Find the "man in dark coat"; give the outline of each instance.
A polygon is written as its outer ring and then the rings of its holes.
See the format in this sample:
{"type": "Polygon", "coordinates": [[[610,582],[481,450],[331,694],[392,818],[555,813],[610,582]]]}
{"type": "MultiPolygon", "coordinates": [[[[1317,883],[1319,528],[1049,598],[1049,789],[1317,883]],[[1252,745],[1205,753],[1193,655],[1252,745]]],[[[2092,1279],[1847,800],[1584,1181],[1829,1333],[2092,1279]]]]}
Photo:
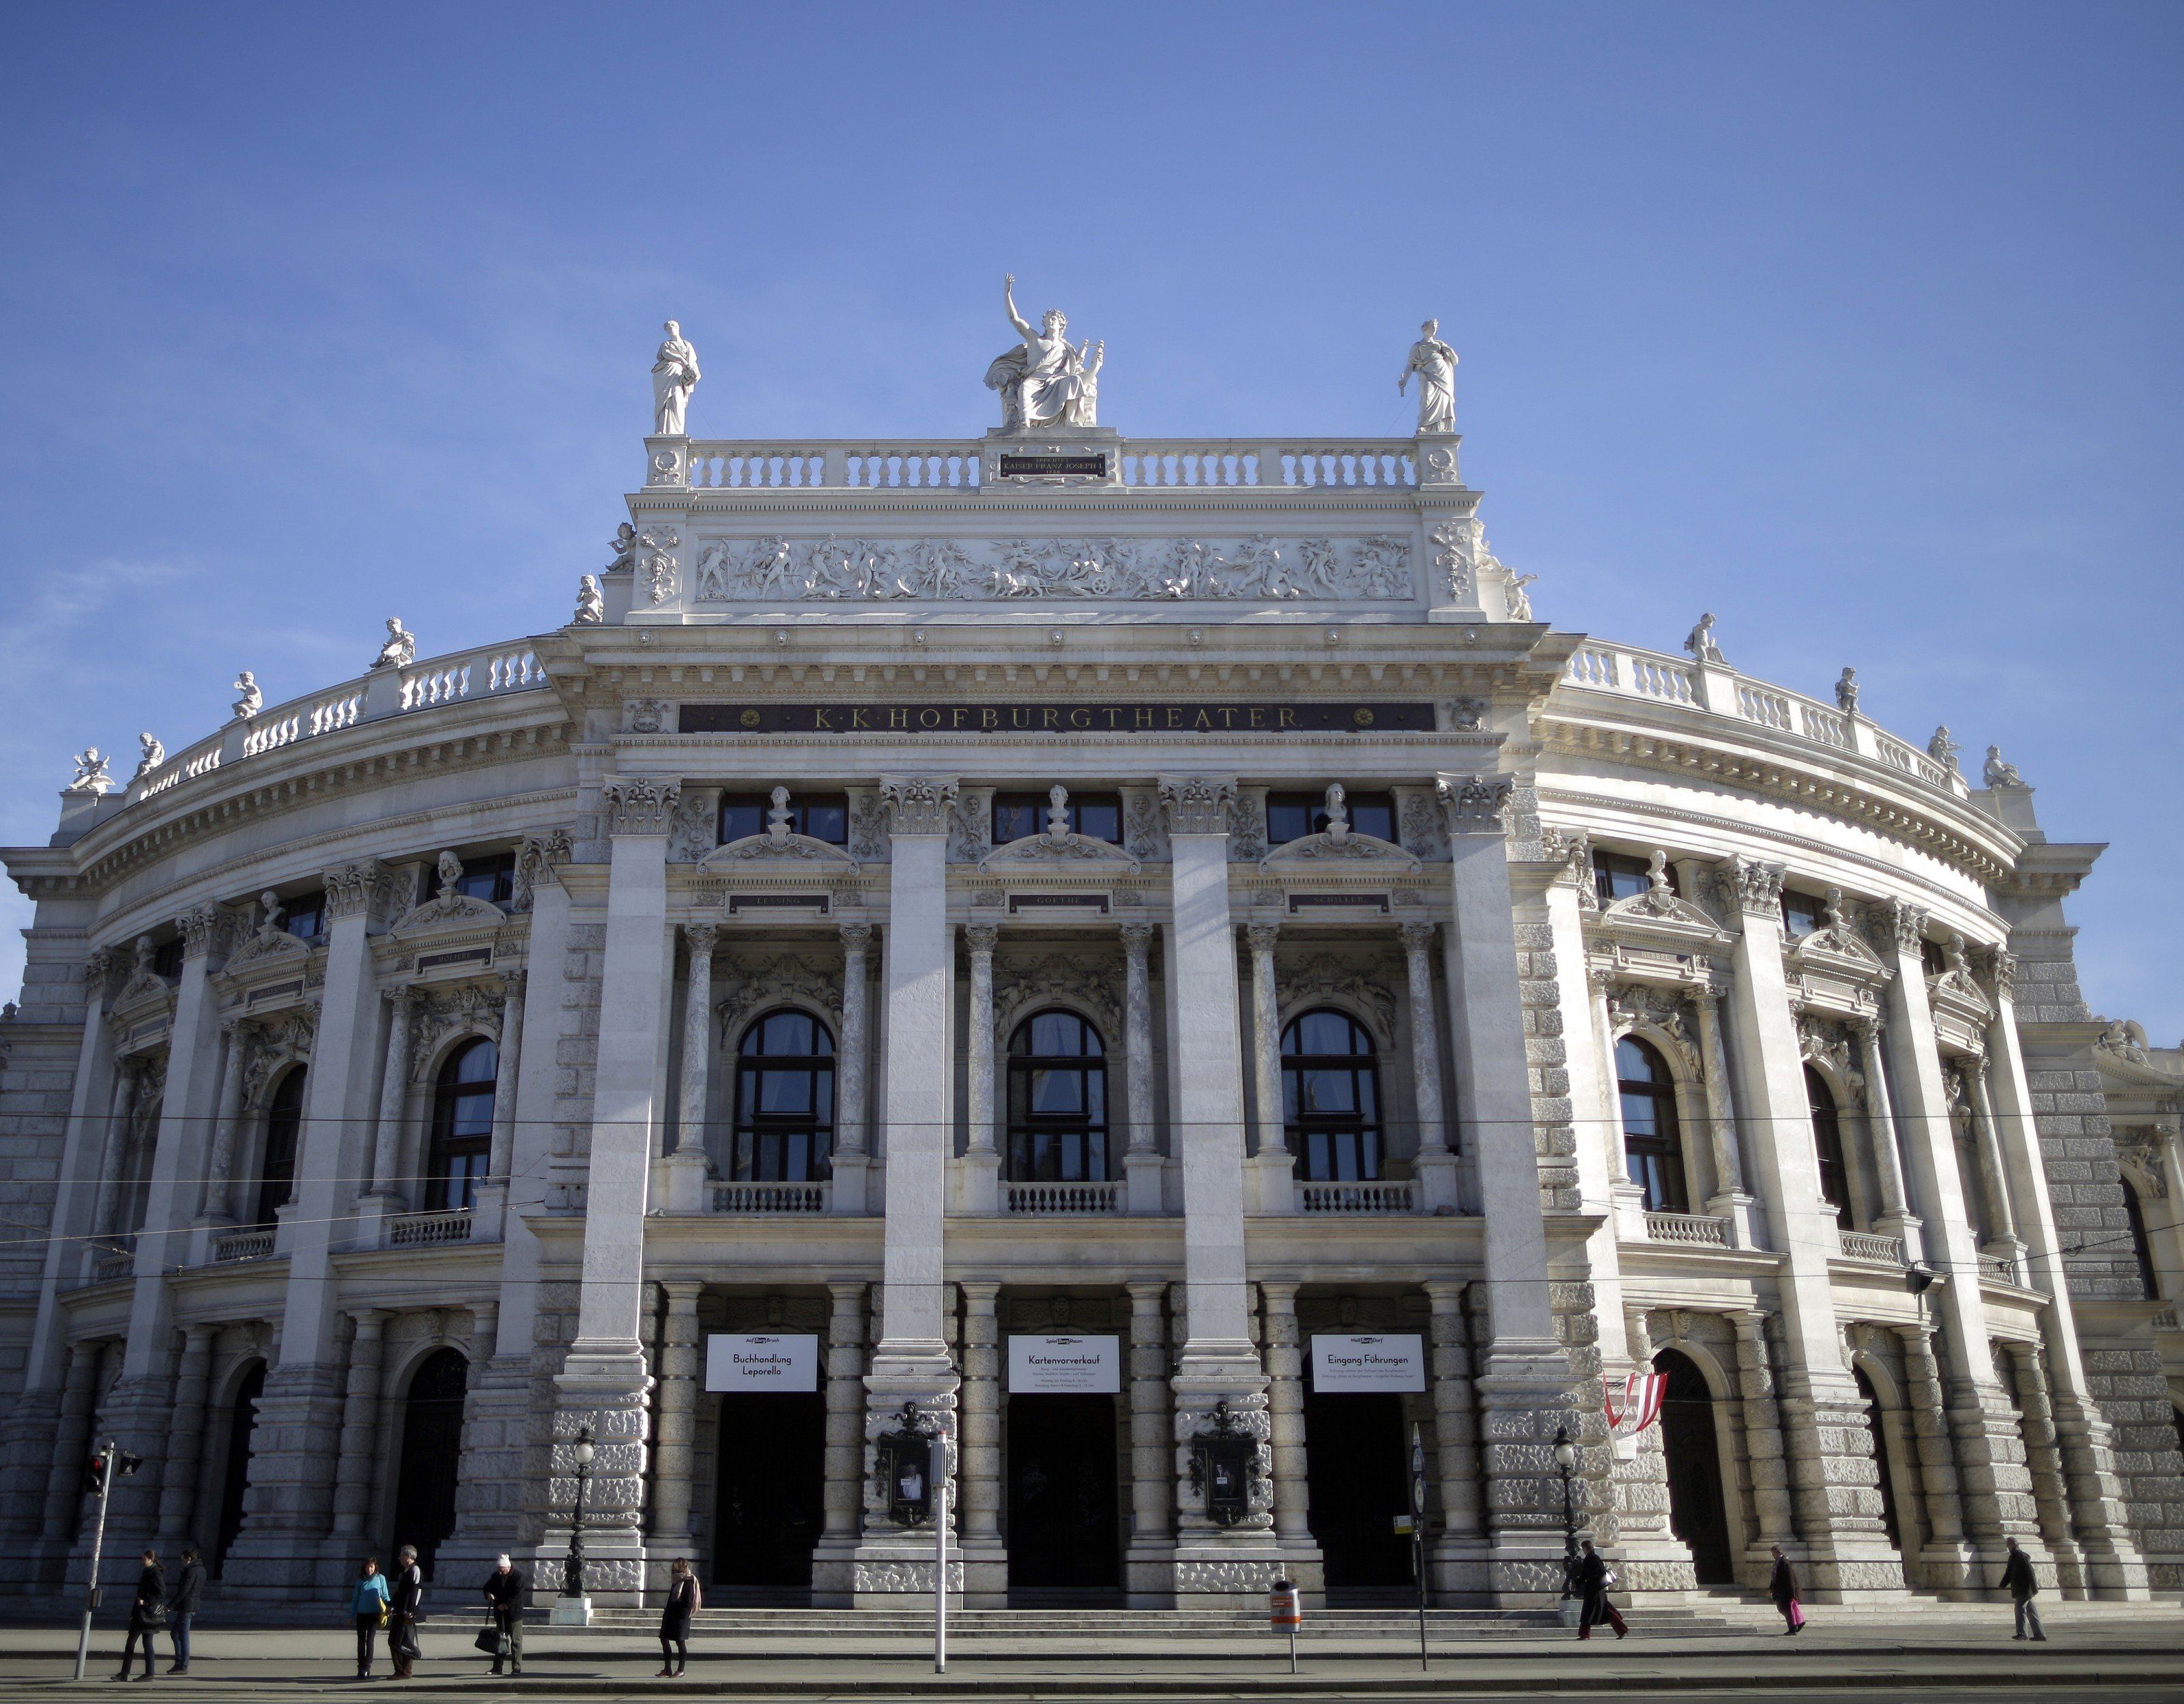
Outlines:
{"type": "Polygon", "coordinates": [[[2020,1547],[2014,1538],[2007,1538],[2007,1558],[1998,1589],[2008,1590],[2013,1599],[2015,1618],[2014,1639],[2021,1640],[2030,1638],[2036,1642],[2046,1642],[2040,1618],[2032,1601],[2038,1590],[2038,1581],[2029,1556],[2020,1547]]]}
{"type": "Polygon", "coordinates": [[[508,1659],[515,1675],[522,1673],[522,1595],[525,1579],[521,1571],[515,1568],[508,1554],[499,1555],[497,1568],[486,1577],[482,1588],[488,1613],[503,1643],[502,1651],[495,1656],[491,1673],[502,1674],[504,1656],[508,1659]]]}
{"type": "Polygon", "coordinates": [[[164,1623],[166,1590],[163,1573],[156,1553],[148,1549],[142,1553],[142,1568],[131,1601],[126,1633],[122,1668],[114,1679],[125,1681],[130,1679],[134,1651],[141,1640],[144,1660],[143,1673],[136,1678],[144,1682],[155,1678],[154,1631],[164,1623]]]}
{"type": "Polygon", "coordinates": [[[169,1673],[185,1673],[190,1670],[192,1621],[198,1608],[205,1580],[205,1570],[194,1545],[182,1550],[181,1570],[169,1607],[170,1636],[174,1657],[169,1673]]]}
{"type": "Polygon", "coordinates": [[[1792,1635],[1802,1630],[1804,1618],[1799,1600],[1799,1586],[1794,1569],[1780,1544],[1772,1546],[1773,1562],[1769,1588],[1770,1598],[1786,1620],[1787,1634],[1792,1635]]]}
{"type": "Polygon", "coordinates": [[[416,1623],[423,1597],[423,1583],[415,1547],[404,1545],[397,1553],[397,1567],[391,1586],[388,1647],[396,1679],[410,1679],[414,1662],[420,1652],[416,1640],[416,1623]]]}
{"type": "Polygon", "coordinates": [[[1580,1626],[1580,1639],[1589,1639],[1593,1624],[1602,1622],[1610,1624],[1618,1640],[1627,1635],[1627,1626],[1607,1597],[1610,1573],[1606,1559],[1597,1552],[1590,1539],[1581,1540],[1583,1554],[1579,1565],[1577,1579],[1583,1599],[1580,1626]]]}

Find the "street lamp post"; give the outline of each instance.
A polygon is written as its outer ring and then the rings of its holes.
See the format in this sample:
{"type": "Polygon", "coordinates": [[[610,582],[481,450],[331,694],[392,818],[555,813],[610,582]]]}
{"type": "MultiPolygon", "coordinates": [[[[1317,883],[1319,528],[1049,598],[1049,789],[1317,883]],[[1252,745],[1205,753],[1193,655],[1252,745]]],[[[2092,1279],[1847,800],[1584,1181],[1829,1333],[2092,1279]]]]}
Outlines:
{"type": "Polygon", "coordinates": [[[569,1546],[565,1562],[560,1603],[555,1607],[554,1621],[588,1625],[588,1607],[585,1594],[583,1526],[589,1476],[595,1453],[590,1426],[587,1423],[580,1428],[571,1452],[576,1466],[577,1481],[569,1546]]]}
{"type": "Polygon", "coordinates": [[[1568,1436],[1566,1426],[1558,1427],[1553,1445],[1553,1457],[1561,1476],[1565,1545],[1563,1597],[1565,1601],[1577,1595],[1578,1551],[1573,1498],[1573,1473],[1577,1452],[1568,1436]]]}

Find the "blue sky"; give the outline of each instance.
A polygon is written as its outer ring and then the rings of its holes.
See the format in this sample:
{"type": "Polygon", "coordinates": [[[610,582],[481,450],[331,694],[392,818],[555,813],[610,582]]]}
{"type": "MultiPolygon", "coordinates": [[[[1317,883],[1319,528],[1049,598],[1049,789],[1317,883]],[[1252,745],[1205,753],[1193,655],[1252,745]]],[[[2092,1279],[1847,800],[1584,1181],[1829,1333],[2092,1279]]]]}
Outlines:
{"type": "MultiPolygon", "coordinates": [[[[2115,5],[749,7],[30,5],[0,11],[0,838],[42,841],[73,752],[89,741],[132,759],[140,727],[178,747],[217,727],[242,665],[278,700],[359,671],[393,612],[434,653],[558,625],[637,479],[657,321],[678,316],[705,358],[691,423],[699,435],[973,436],[989,422],[983,368],[1005,345],[999,277],[1109,344],[1102,415],[1128,433],[1400,432],[1411,418],[1393,378],[1424,314],[1460,349],[1459,423],[1494,544],[1557,625],[1672,649],[1705,607],[1739,666],[1814,693],[1854,662],[1882,724],[1921,738],[1939,721],[2021,764],[2051,838],[2114,843],[2074,910],[2090,1000],[2173,1042],[2184,1029],[2176,888],[2180,716],[2180,81],[2184,8],[2115,5]]],[[[27,906],[8,902],[0,984],[14,986],[27,906]]]]}

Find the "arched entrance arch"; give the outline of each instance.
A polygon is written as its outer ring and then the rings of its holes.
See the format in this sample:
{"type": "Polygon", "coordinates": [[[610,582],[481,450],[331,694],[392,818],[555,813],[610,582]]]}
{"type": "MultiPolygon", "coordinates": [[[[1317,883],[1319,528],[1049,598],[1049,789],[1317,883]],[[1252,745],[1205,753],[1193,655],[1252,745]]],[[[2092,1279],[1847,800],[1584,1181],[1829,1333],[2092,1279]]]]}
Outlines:
{"type": "Polygon", "coordinates": [[[426,1356],[412,1373],[404,1404],[393,1534],[394,1546],[415,1545],[425,1578],[432,1579],[436,1547],[454,1530],[468,1361],[460,1350],[443,1346],[426,1356]]]}
{"type": "Polygon", "coordinates": [[[242,1529],[258,1408],[266,1378],[266,1364],[261,1361],[254,1363],[238,1384],[233,1398],[222,1478],[221,1499],[210,1570],[214,1577],[220,1577],[227,1554],[242,1529]]]}
{"type": "Polygon", "coordinates": [[[1660,1419],[1665,1455],[1672,1531],[1691,1551],[1696,1582],[1701,1585],[1736,1584],[1734,1551],[1725,1508],[1720,1467],[1720,1444],[1712,1389],[1695,1362],[1675,1350],[1663,1350],[1654,1356],[1654,1370],[1669,1378],[1660,1419]]]}

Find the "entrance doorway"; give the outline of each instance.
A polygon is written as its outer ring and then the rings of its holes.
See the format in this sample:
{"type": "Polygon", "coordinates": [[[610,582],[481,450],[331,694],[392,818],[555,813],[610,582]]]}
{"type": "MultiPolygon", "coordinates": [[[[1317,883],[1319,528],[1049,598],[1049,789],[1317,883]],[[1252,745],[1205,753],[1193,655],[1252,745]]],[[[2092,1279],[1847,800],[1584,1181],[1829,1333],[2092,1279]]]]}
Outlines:
{"type": "Polygon", "coordinates": [[[716,1495],[712,1573],[722,1601],[745,1607],[805,1607],[810,1602],[813,1549],[823,1527],[826,1413],[823,1394],[769,1391],[722,1394],[716,1479],[716,1495]]]}
{"type": "Polygon", "coordinates": [[[1394,1531],[1394,1518],[1408,1512],[1407,1439],[1401,1396],[1391,1392],[1320,1394],[1306,1390],[1305,1416],[1310,1529],[1323,1554],[1329,1607],[1368,1607],[1412,1601],[1415,1591],[1410,1540],[1394,1531]]]}
{"type": "Polygon", "coordinates": [[[1875,1389],[1864,1369],[1853,1366],[1853,1375],[1865,1410],[1873,1441],[1884,1528],[1889,1543],[1902,1555],[1904,1545],[1894,1486],[1888,1421],[1875,1389]]]}
{"type": "Polygon", "coordinates": [[[397,1484],[393,1539],[396,1546],[414,1545],[423,1578],[432,1579],[437,1546],[454,1531],[468,1363],[461,1351],[443,1347],[426,1357],[412,1376],[406,1400],[397,1484]]]}
{"type": "Polygon", "coordinates": [[[1011,1604],[1117,1597],[1120,1585],[1116,1399],[1106,1395],[1013,1394],[1008,1400],[1006,1475],[1008,1568],[1011,1604]]]}
{"type": "Polygon", "coordinates": [[[220,1575],[226,1556],[242,1529],[258,1409],[267,1375],[265,1362],[255,1363],[237,1387],[233,1401],[223,1474],[220,1516],[209,1573],[216,1579],[220,1575]]]}
{"type": "Polygon", "coordinates": [[[1678,1351],[1663,1350],[1654,1357],[1654,1371],[1668,1375],[1668,1384],[1660,1417],[1666,1463],[1671,1529],[1691,1552],[1697,1584],[1735,1584],[1736,1581],[1723,1492],[1714,1406],[1709,1388],[1696,1364],[1678,1351]]]}

